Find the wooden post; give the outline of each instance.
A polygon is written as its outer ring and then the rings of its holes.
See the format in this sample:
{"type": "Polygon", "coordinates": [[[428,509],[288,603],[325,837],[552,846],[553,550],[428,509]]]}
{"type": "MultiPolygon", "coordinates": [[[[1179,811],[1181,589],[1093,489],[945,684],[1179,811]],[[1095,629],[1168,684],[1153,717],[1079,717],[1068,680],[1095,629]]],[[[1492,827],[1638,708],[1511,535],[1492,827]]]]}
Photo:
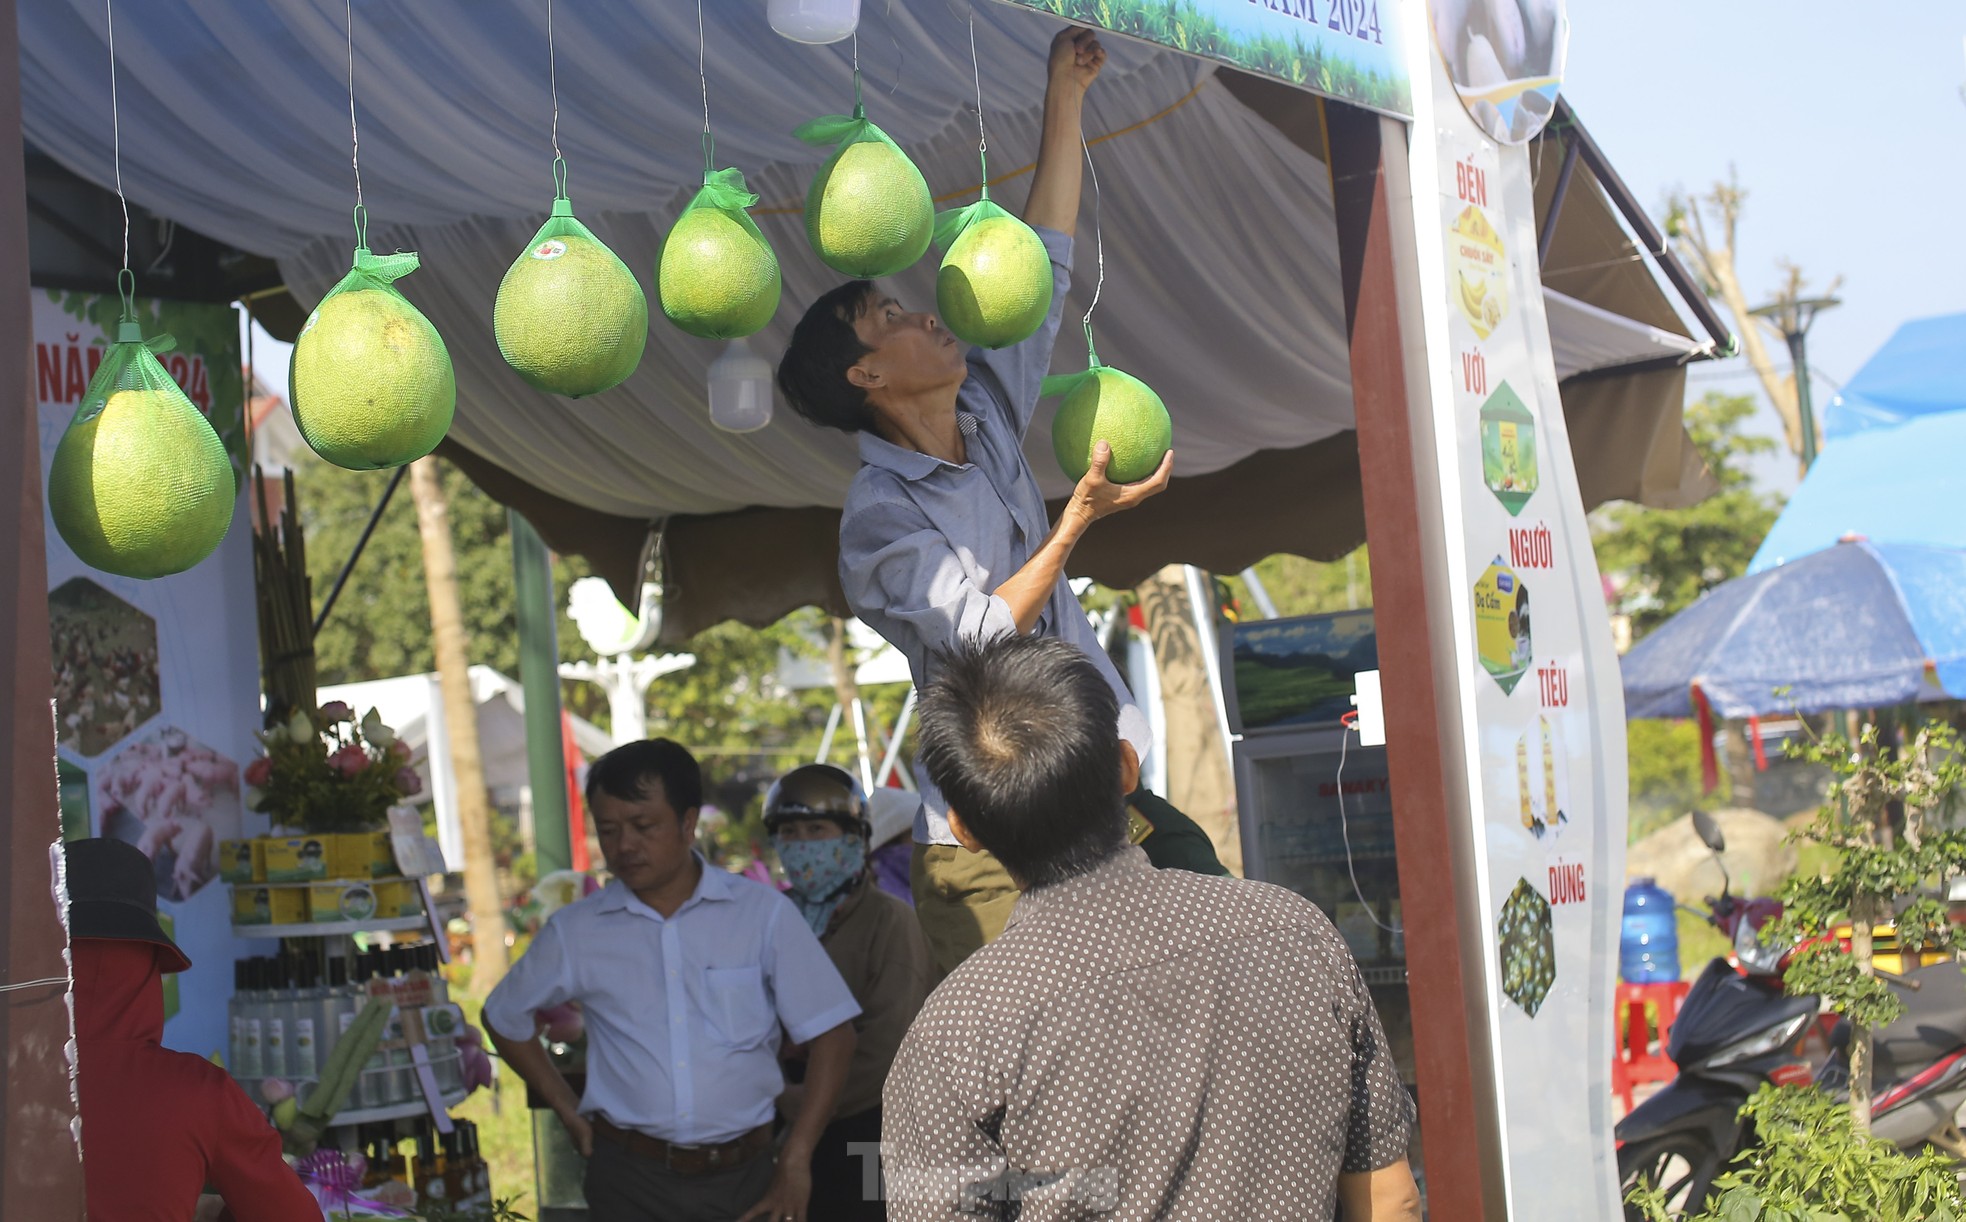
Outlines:
{"type": "Polygon", "coordinates": [[[1432,1214],[1462,1222],[1499,1222],[1507,1216],[1488,1004],[1483,989],[1481,920],[1473,885],[1476,850],[1460,719],[1460,694],[1451,641],[1457,604],[1447,588],[1447,518],[1434,474],[1437,464],[1412,234],[1415,230],[1405,127],[1400,122],[1334,102],[1323,102],[1334,191],[1387,733],[1387,743],[1427,1189],[1432,1214]]]}
{"type": "MultiPolygon", "coordinates": [[[[0,902],[5,928],[0,984],[66,978],[65,935],[50,889],[51,846],[61,838],[56,777],[50,635],[39,432],[33,377],[29,255],[18,70],[0,76],[0,338],[0,401],[9,424],[0,428],[0,486],[15,489],[0,499],[0,574],[15,593],[0,598],[0,637],[7,661],[0,669],[0,744],[5,744],[6,860],[0,902]]],[[[64,982],[0,993],[0,1046],[8,1050],[0,1107],[0,1217],[66,1222],[83,1216],[82,1166],[69,1126],[74,1113],[64,1047],[71,1035],[64,982]]],[[[20,62],[15,3],[0,0],[0,62],[15,67],[20,62]]]]}

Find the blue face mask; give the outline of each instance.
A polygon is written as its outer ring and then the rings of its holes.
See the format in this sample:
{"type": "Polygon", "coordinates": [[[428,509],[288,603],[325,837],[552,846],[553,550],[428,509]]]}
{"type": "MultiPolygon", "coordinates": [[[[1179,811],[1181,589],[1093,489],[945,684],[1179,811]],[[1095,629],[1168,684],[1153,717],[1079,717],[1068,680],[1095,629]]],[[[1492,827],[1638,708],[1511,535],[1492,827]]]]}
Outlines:
{"type": "Polygon", "coordinates": [[[863,873],[866,863],[866,842],[860,835],[848,834],[837,838],[793,841],[774,837],[773,844],[790,887],[788,897],[795,901],[816,935],[822,936],[846,889],[863,873]]]}

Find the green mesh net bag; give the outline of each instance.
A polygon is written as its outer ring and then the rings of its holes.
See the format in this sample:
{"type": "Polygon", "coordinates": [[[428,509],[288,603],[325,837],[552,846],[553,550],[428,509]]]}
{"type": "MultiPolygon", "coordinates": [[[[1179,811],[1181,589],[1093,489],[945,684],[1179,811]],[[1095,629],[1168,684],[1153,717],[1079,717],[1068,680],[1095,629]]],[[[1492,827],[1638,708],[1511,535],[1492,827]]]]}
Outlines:
{"type": "Polygon", "coordinates": [[[629,267],[574,216],[557,166],[559,185],[550,216],[503,277],[494,305],[494,333],[504,359],[531,385],[547,392],[576,398],[606,390],[624,381],[638,367],[648,337],[647,298],[629,267]]]}
{"type": "Polygon", "coordinates": [[[230,527],[236,496],[235,472],[223,443],[206,418],[177,385],[153,354],[174,346],[169,335],[144,342],[138,323],[127,317],[119,325],[117,341],[109,346],[55,452],[47,492],[50,511],[61,538],[84,563],[103,572],[141,579],[158,578],[190,569],[216,550],[230,527]]]}
{"type": "Polygon", "coordinates": [[[815,176],[805,200],[804,219],[809,242],[820,259],[835,271],[863,280],[893,275],[915,264],[927,250],[936,221],[929,191],[921,172],[892,139],[866,118],[864,107],[857,105],[852,115],[831,115],[812,120],[795,130],[795,137],[810,144],[839,146],[815,176]]]}
{"type": "Polygon", "coordinates": [[[706,171],[704,183],[665,238],[658,260],[658,292],[665,315],[683,331],[702,338],[735,339],[755,334],[770,322],[781,295],[780,267],[769,244],[746,211],[759,198],[747,191],[740,170],[706,171]]]}
{"type": "Polygon", "coordinates": [[[963,341],[995,350],[1017,344],[1038,331],[1049,311],[1054,289],[1053,270],[1044,244],[1032,227],[991,201],[986,188],[976,203],[940,214],[935,222],[934,243],[945,252],[937,276],[937,308],[946,326],[963,341]]]}
{"type": "Polygon", "coordinates": [[[359,238],[350,272],[330,290],[308,319],[293,349],[290,366],[290,406],[303,437],[322,458],[345,468],[359,470],[398,467],[429,454],[446,435],[454,414],[456,394],[453,366],[442,338],[424,315],[394,288],[394,282],[417,269],[420,260],[414,252],[375,256],[359,238]]]}
{"type": "Polygon", "coordinates": [[[1089,369],[1079,373],[1046,377],[1041,390],[1045,396],[1063,395],[1052,425],[1053,452],[1063,472],[1076,482],[1090,470],[1096,444],[1103,439],[1112,449],[1105,477],[1113,484],[1131,484],[1155,474],[1172,445],[1171,416],[1158,394],[1139,378],[1098,361],[1089,320],[1086,326],[1089,369]]]}

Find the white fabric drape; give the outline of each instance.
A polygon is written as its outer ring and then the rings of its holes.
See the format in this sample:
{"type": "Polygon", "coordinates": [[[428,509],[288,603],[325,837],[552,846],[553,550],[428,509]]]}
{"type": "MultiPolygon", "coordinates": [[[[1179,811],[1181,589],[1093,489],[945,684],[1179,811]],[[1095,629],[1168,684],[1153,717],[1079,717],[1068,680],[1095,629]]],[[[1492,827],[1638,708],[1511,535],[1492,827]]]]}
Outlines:
{"type": "MultiPolygon", "coordinates": [[[[683,0],[561,0],[555,10],[563,146],[576,213],[636,271],[651,294],[652,337],[639,372],[618,388],[576,403],[535,392],[503,364],[491,335],[491,308],[503,271],[528,242],[551,198],[544,4],[446,0],[357,0],[355,62],[363,185],[373,248],[418,250],[424,267],[399,284],[447,338],[459,379],[455,440],[545,491],[601,512],[648,517],[762,506],[838,505],[857,461],[849,439],[809,428],[782,406],[768,430],[734,437],[707,423],[704,376],[722,346],[682,335],[655,310],[653,270],[662,235],[701,179],[696,6],[683,0]]],[[[1089,99],[1085,127],[1099,173],[1107,281],[1096,319],[1101,358],[1154,384],[1173,412],[1178,475],[1217,471],[1259,450],[1301,446],[1351,427],[1352,411],[1330,183],[1325,167],[1231,97],[1202,62],[1109,38],[1110,64],[1089,99]]],[[[200,232],[279,259],[296,296],[311,302],[345,272],[354,242],[342,0],[144,0],[117,6],[124,184],[133,199],[200,232]]],[[[754,213],[784,266],[785,300],[773,325],[750,342],[774,361],[804,304],[839,280],[806,247],[799,210],[810,174],[827,155],[790,137],[798,122],[852,106],[850,44],[805,48],[770,33],[762,0],[706,0],[707,63],[719,165],[738,165],[763,201],[754,213]]],[[[963,0],[867,1],[860,48],[870,115],[916,158],[938,198],[973,190],[979,175],[963,0]]],[[[98,0],[22,0],[23,93],[28,141],[94,182],[111,181],[106,45],[98,0]]],[[[1031,14],[976,4],[993,177],[1028,167],[1036,153],[1046,45],[1056,26],[1031,14]]],[[[1551,296],[1561,374],[1656,354],[1678,339],[1551,296]]],[[[1088,182],[1072,296],[1055,369],[1084,367],[1079,326],[1095,275],[1092,190],[1088,182]]],[[[1050,405],[1040,410],[1027,449],[1048,497],[1069,490],[1049,451],[1050,405]]],[[[897,296],[928,307],[934,294],[932,261],[895,278],[897,296]]],[[[994,188],[1008,207],[1022,205],[1027,172],[994,188]]]]}

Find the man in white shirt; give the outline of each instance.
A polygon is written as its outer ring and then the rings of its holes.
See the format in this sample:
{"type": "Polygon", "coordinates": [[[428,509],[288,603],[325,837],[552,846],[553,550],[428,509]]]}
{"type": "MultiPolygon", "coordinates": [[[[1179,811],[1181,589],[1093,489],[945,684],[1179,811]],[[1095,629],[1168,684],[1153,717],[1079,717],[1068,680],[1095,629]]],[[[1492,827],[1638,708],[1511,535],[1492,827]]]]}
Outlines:
{"type": "Polygon", "coordinates": [[[805,1222],[811,1187],[809,1158],[847,1076],[859,1007],[800,913],[777,891],[710,866],[692,849],[702,795],[697,762],[680,745],[661,739],[625,745],[594,762],[585,787],[612,880],[600,891],[556,913],[485,1003],[484,1022],[501,1056],[552,1106],[589,1162],[584,1189],[593,1222],[805,1222]],[[538,1042],[533,1012],[569,1001],[581,1002],[589,1039],[585,1096],[577,1098],[538,1042]],[[804,1108],[772,1160],[771,1116],[784,1085],[777,1058],[782,1028],[793,1042],[810,1044],[804,1108]]]}

